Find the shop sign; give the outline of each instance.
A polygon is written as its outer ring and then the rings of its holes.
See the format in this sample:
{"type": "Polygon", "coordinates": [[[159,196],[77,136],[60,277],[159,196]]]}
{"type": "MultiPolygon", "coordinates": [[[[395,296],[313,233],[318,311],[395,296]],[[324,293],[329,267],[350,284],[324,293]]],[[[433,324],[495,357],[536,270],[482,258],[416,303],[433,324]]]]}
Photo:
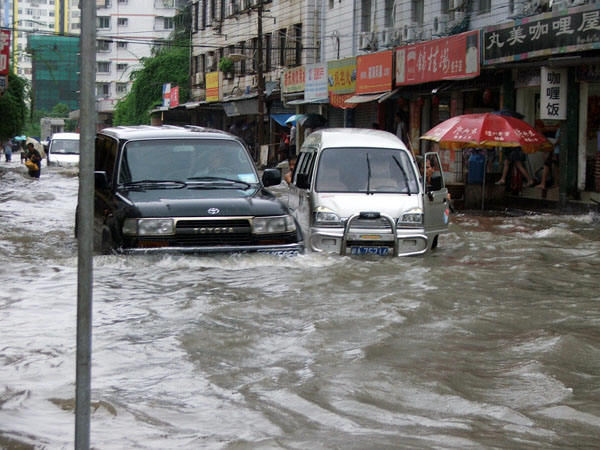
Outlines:
{"type": "Polygon", "coordinates": [[[206,102],[217,102],[221,100],[220,85],[219,81],[220,79],[220,72],[216,71],[214,72],[210,72],[205,74],[206,91],[206,102]]]}
{"type": "Polygon", "coordinates": [[[162,107],[164,107],[168,108],[170,105],[170,98],[171,84],[169,83],[164,83],[162,86],[162,107]]]}
{"type": "Polygon", "coordinates": [[[328,80],[328,84],[329,92],[335,94],[354,94],[356,87],[356,82],[357,62],[355,57],[351,57],[338,60],[329,61],[327,64],[328,80]]]}
{"type": "Polygon", "coordinates": [[[515,82],[515,88],[533,87],[540,86],[540,73],[539,68],[534,68],[530,69],[518,70],[517,75],[515,82]]]}
{"type": "Polygon", "coordinates": [[[178,106],[179,104],[179,86],[175,86],[171,88],[170,93],[170,107],[173,108],[178,106]]]}
{"type": "Polygon", "coordinates": [[[595,49],[600,48],[600,5],[593,5],[546,13],[490,27],[484,28],[482,32],[483,59],[482,64],[486,65],[527,59],[541,56],[595,49]]]}
{"type": "Polygon", "coordinates": [[[567,98],[567,68],[555,69],[557,68],[541,67],[541,74],[540,110],[540,119],[566,120],[567,98]]]}
{"type": "Polygon", "coordinates": [[[345,103],[345,101],[354,95],[353,93],[347,94],[337,94],[329,93],[329,104],[333,107],[343,109],[352,109],[357,107],[359,103],[345,103]]]}
{"type": "Polygon", "coordinates": [[[442,80],[450,80],[474,78],[480,75],[479,54],[479,31],[470,31],[446,38],[442,38],[406,46],[396,49],[396,86],[416,84],[442,80]]]}
{"type": "Polygon", "coordinates": [[[10,54],[10,36],[11,38],[10,30],[0,30],[0,95],[7,89],[8,85],[9,60],[10,54]]]}
{"type": "Polygon", "coordinates": [[[305,70],[304,66],[300,66],[285,70],[282,77],[281,82],[282,83],[281,90],[283,94],[298,92],[303,92],[305,88],[305,70]]]}
{"type": "Polygon", "coordinates": [[[305,100],[322,100],[328,98],[327,67],[327,63],[321,63],[317,64],[306,65],[306,71],[305,91],[304,96],[305,100]]]}
{"type": "Polygon", "coordinates": [[[356,66],[357,71],[356,90],[356,94],[361,94],[376,93],[390,91],[392,87],[392,70],[393,50],[358,56],[356,66]]]}

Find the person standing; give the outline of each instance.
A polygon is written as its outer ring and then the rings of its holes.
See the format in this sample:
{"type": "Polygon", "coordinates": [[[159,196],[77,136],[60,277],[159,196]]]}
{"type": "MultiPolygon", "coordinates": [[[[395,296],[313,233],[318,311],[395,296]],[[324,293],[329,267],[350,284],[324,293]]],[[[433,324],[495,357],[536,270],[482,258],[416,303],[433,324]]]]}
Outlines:
{"type": "Polygon", "coordinates": [[[296,125],[292,123],[291,126],[290,130],[289,151],[289,157],[295,156],[297,154],[296,152],[297,132],[296,125]]]}
{"type": "Polygon", "coordinates": [[[27,145],[27,149],[25,155],[25,164],[28,168],[28,172],[31,177],[39,179],[41,174],[42,157],[38,150],[36,150],[33,143],[29,142],[27,145]]]}

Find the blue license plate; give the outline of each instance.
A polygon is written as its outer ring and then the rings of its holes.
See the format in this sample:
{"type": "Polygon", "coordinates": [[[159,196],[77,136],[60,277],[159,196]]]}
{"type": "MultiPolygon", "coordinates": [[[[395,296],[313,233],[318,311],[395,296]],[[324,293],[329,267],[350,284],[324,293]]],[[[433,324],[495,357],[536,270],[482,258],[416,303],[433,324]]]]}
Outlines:
{"type": "Polygon", "coordinates": [[[297,256],[300,254],[298,250],[258,250],[257,252],[259,253],[273,255],[277,256],[290,257],[297,256]]]}
{"type": "Polygon", "coordinates": [[[387,247],[379,247],[357,246],[351,246],[351,255],[370,255],[387,256],[391,254],[391,248],[387,247]]]}

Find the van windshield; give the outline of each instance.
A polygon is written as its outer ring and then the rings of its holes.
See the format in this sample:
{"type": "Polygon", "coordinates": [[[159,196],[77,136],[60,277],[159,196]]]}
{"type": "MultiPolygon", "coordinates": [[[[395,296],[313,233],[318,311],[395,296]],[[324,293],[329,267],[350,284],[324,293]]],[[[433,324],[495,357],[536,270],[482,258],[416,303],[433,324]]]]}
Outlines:
{"type": "Polygon", "coordinates": [[[316,184],[316,191],[321,192],[400,193],[415,194],[419,192],[418,181],[409,156],[407,152],[395,149],[377,148],[362,148],[349,147],[345,148],[330,148],[322,151],[318,165],[316,184]]]}
{"type": "Polygon", "coordinates": [[[240,181],[246,183],[258,183],[257,176],[252,162],[245,148],[237,141],[213,139],[184,139],[176,140],[152,139],[154,140],[131,141],[126,144],[122,153],[118,181],[121,184],[143,181],[162,180],[190,182],[204,178],[222,178],[240,181]]]}
{"type": "Polygon", "coordinates": [[[54,154],[79,154],[79,140],[73,139],[53,139],[51,142],[50,152],[54,154]]]}

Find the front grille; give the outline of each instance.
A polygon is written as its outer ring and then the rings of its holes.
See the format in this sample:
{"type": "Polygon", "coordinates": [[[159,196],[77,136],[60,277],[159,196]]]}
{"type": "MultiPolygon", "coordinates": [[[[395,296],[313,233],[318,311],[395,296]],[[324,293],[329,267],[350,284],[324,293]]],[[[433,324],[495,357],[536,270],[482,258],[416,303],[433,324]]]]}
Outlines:
{"type": "Polygon", "coordinates": [[[183,219],[176,222],[176,234],[173,238],[173,246],[226,246],[247,245],[251,245],[251,226],[248,219],[183,219]]]}
{"type": "Polygon", "coordinates": [[[357,219],[352,222],[352,228],[373,229],[386,229],[390,230],[390,224],[388,220],[382,217],[376,219],[357,219]]]}

